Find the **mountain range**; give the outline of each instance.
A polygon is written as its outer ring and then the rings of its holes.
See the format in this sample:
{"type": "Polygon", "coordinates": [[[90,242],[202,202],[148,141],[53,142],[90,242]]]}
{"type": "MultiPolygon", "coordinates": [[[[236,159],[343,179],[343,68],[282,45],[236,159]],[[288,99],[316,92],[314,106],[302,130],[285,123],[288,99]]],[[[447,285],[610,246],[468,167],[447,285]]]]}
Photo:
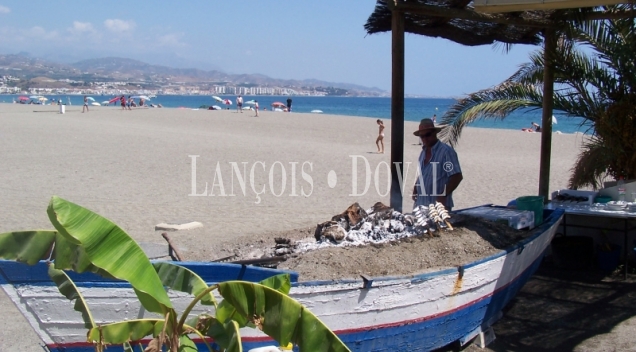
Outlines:
{"type": "Polygon", "coordinates": [[[274,78],[259,74],[230,74],[217,70],[208,71],[194,68],[175,68],[158,65],[154,65],[131,59],[112,57],[84,60],[70,64],[64,64],[31,57],[26,52],[18,54],[0,55],[0,75],[6,75],[19,78],[23,88],[28,88],[28,85],[35,84],[48,77],[49,81],[64,79],[79,82],[128,82],[143,86],[149,89],[170,83],[177,83],[202,86],[221,85],[275,87],[302,88],[331,87],[347,90],[350,95],[361,95],[382,96],[389,95],[385,90],[346,83],[327,82],[315,79],[295,80],[287,80],[274,78]]]}

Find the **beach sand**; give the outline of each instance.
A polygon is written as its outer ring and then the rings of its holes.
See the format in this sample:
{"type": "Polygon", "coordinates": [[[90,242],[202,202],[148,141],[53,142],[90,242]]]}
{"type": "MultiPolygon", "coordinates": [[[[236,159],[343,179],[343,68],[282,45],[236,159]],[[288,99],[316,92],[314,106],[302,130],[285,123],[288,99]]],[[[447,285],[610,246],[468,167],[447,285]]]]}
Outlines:
{"type": "MultiPolygon", "coordinates": [[[[142,109],[124,111],[111,107],[91,107],[90,113],[81,113],[81,107],[67,106],[66,114],[59,114],[56,106],[0,104],[0,143],[3,171],[0,177],[0,191],[3,209],[0,232],[51,227],[45,211],[50,197],[56,195],[86,207],[114,221],[138,241],[163,247],[166,243],[154,227],[158,223],[199,221],[203,228],[169,233],[186,260],[212,260],[218,258],[218,245],[261,235],[314,226],[329,219],[356,201],[365,209],[379,201],[389,204],[387,192],[391,131],[390,120],[385,121],[387,154],[377,154],[375,144],[377,129],[375,119],[367,118],[263,111],[255,118],[253,112],[217,111],[182,109],[142,109]],[[243,188],[230,163],[236,163],[244,182],[243,188]],[[369,189],[365,192],[366,175],[369,179],[369,189]],[[370,172],[364,172],[367,161],[370,172]]],[[[506,130],[466,128],[457,148],[464,179],[454,195],[456,209],[490,203],[504,205],[519,196],[536,194],[538,189],[540,134],[506,130]]],[[[575,161],[581,142],[581,135],[553,134],[550,191],[566,188],[570,169],[575,161]]],[[[407,196],[413,185],[420,147],[412,133],[417,127],[417,122],[406,122],[404,155],[406,175],[405,186],[407,196]]],[[[0,350],[11,346],[11,329],[6,327],[0,335],[0,350]]],[[[403,210],[411,211],[412,203],[406,195],[403,210]]],[[[7,307],[8,298],[1,294],[0,305],[7,307]]]]}

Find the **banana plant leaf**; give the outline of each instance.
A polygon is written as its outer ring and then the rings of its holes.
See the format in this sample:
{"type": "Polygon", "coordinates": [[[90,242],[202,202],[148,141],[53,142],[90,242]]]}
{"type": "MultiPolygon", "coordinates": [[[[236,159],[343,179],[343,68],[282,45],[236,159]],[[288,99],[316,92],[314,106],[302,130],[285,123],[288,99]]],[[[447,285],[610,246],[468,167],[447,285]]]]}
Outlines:
{"type": "Polygon", "coordinates": [[[213,319],[212,323],[205,335],[212,337],[216,343],[220,346],[227,352],[242,352],[242,347],[238,322],[231,320],[225,323],[221,323],[217,320],[213,319]]]}
{"type": "Polygon", "coordinates": [[[79,245],[83,250],[88,261],[93,265],[107,272],[114,277],[129,282],[133,287],[145,309],[149,311],[164,314],[172,310],[172,305],[166,292],[154,268],[145,254],[134,240],[113,222],[87,209],[58,197],[54,196],[51,200],[47,211],[50,220],[59,233],[72,243],[79,245]]]}
{"type": "Polygon", "coordinates": [[[92,328],[88,332],[87,337],[88,341],[93,343],[101,341],[108,344],[122,344],[131,341],[136,341],[150,335],[155,336],[161,333],[165,322],[163,319],[139,319],[135,320],[132,320],[107,324],[92,328]]]}
{"type": "MultiPolygon", "coordinates": [[[[175,290],[191,294],[196,297],[209,287],[204,280],[199,276],[197,274],[186,268],[169,262],[158,262],[152,264],[156,271],[163,285],[175,290]]],[[[201,298],[201,303],[205,305],[216,305],[216,301],[211,291],[201,298]]]]}
{"type": "Polygon", "coordinates": [[[197,352],[198,350],[197,346],[196,345],[189,336],[185,335],[181,335],[179,338],[179,345],[178,352],[197,352]]]}
{"type": "Polygon", "coordinates": [[[271,288],[258,284],[240,281],[229,281],[218,284],[220,294],[243,315],[251,317],[253,323],[269,336],[273,338],[282,346],[287,346],[290,342],[298,346],[300,351],[331,351],[335,352],[350,351],[345,344],[314,315],[302,305],[291,298],[271,288]]]}
{"type": "MultiPolygon", "coordinates": [[[[246,315],[240,314],[228,300],[223,300],[219,305],[216,311],[216,319],[221,322],[225,322],[229,319],[235,320],[239,325],[239,327],[244,327],[249,325],[249,320],[246,315]]],[[[289,274],[280,274],[268,278],[258,283],[278,291],[286,295],[288,294],[291,287],[291,279],[289,274]]],[[[214,336],[210,336],[216,340],[218,337],[214,336]]]]}
{"type": "Polygon", "coordinates": [[[85,328],[90,329],[96,327],[93,317],[84,298],[72,280],[68,277],[64,271],[55,269],[53,265],[49,263],[48,274],[57,286],[59,291],[68,299],[72,301],[75,300],[74,306],[74,310],[80,312],[84,321],[85,328]]]}
{"type": "Polygon", "coordinates": [[[41,230],[37,231],[23,231],[3,233],[0,234],[0,258],[8,260],[13,260],[30,265],[34,265],[44,259],[48,259],[56,237],[57,232],[48,230],[41,230]]]}
{"type": "Polygon", "coordinates": [[[106,277],[113,278],[110,274],[92,265],[86,256],[83,249],[79,246],[66,239],[56,231],[48,230],[39,230],[35,231],[21,231],[5,233],[0,234],[0,258],[8,260],[13,260],[30,265],[34,265],[40,261],[49,259],[55,261],[55,268],[62,270],[73,270],[80,273],[87,271],[93,272],[106,277]]]}

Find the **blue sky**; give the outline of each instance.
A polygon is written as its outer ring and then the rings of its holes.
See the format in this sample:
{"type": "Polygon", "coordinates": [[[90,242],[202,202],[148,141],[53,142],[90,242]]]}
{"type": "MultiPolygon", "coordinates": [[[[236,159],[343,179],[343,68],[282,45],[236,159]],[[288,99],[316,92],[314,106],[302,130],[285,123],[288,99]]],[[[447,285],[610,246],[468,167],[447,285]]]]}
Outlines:
{"type": "MultiPolygon", "coordinates": [[[[335,1],[250,0],[234,1],[189,1],[181,3],[164,1],[99,2],[95,1],[0,1],[0,54],[13,54],[21,52],[59,62],[74,62],[84,59],[114,56],[140,60],[148,63],[177,67],[194,67],[208,70],[215,69],[230,73],[257,73],[280,79],[318,79],[333,82],[344,82],[390,90],[391,80],[391,44],[390,33],[367,35],[363,26],[375,7],[375,0],[335,1]]],[[[508,54],[491,46],[467,47],[445,40],[406,34],[405,90],[407,94],[431,96],[459,96],[497,84],[511,75],[536,47],[517,45],[508,54]]]]}

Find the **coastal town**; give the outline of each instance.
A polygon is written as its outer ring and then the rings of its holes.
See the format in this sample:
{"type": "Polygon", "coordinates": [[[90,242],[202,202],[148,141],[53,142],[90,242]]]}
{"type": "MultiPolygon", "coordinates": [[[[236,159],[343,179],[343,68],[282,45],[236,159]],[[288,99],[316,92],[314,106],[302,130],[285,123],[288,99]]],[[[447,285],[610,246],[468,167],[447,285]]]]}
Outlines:
{"type": "Polygon", "coordinates": [[[63,95],[216,95],[246,95],[251,96],[266,95],[375,97],[388,96],[388,92],[378,89],[343,83],[337,83],[314,80],[286,80],[269,77],[259,74],[230,74],[219,71],[207,71],[196,69],[180,69],[148,64],[134,60],[119,58],[94,59],[68,65],[50,62],[22,55],[0,55],[0,94],[63,95]]]}

